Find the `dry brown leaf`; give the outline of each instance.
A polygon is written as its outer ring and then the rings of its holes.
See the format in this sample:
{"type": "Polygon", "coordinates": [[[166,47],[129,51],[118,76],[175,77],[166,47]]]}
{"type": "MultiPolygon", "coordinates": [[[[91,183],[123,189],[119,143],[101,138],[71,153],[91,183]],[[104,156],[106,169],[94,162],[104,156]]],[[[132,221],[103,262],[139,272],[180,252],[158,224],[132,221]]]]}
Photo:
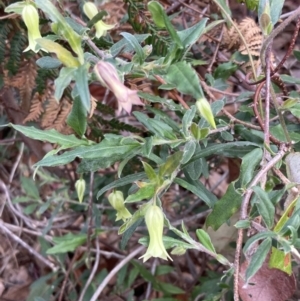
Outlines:
{"type": "Polygon", "coordinates": [[[255,275],[251,279],[248,285],[244,288],[245,282],[242,280],[245,279],[245,273],[248,266],[248,262],[246,261],[242,264],[240,272],[241,275],[239,283],[239,292],[240,298],[244,301],[285,301],[291,297],[294,293],[296,289],[296,283],[294,275],[290,276],[282,271],[277,269],[270,269],[268,266],[268,258],[267,260],[255,275]]]}

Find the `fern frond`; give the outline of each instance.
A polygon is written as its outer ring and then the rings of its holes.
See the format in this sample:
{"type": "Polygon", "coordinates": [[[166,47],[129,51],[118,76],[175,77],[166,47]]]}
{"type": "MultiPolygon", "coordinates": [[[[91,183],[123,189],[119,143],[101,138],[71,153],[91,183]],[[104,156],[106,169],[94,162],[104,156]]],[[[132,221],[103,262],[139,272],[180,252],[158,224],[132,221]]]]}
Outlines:
{"type": "Polygon", "coordinates": [[[60,132],[66,132],[66,128],[68,127],[66,123],[66,120],[72,108],[72,106],[69,102],[64,96],[60,104],[60,110],[57,116],[55,122],[54,120],[53,126],[47,128],[53,128],[60,132]]]}
{"type": "Polygon", "coordinates": [[[0,22],[0,62],[3,62],[5,57],[6,46],[6,42],[11,29],[7,20],[2,20],[4,21],[0,22]]]}
{"type": "Polygon", "coordinates": [[[5,67],[9,72],[9,76],[17,74],[20,65],[22,53],[23,53],[24,47],[26,45],[27,41],[26,37],[23,35],[21,31],[17,31],[13,37],[10,42],[10,55],[5,67]]]}
{"type": "Polygon", "coordinates": [[[20,71],[21,75],[24,79],[24,85],[19,88],[19,90],[21,101],[21,109],[26,112],[28,112],[29,111],[32,95],[36,85],[35,81],[36,81],[37,72],[37,68],[35,62],[31,59],[30,59],[23,65],[20,71]]]}
{"type": "Polygon", "coordinates": [[[23,121],[23,123],[25,123],[29,121],[37,121],[41,115],[44,111],[43,104],[45,96],[46,95],[41,95],[37,92],[36,92],[33,97],[31,101],[30,113],[28,115],[23,121]]]}
{"type": "Polygon", "coordinates": [[[52,126],[55,119],[56,121],[57,116],[59,113],[59,108],[60,106],[56,99],[52,96],[47,100],[47,104],[45,106],[45,112],[42,117],[41,123],[41,127],[43,128],[47,128],[51,127],[51,124],[52,126]]]}
{"type": "Polygon", "coordinates": [[[97,110],[103,114],[114,116],[115,114],[115,112],[113,108],[98,101],[97,104],[97,110]]]}

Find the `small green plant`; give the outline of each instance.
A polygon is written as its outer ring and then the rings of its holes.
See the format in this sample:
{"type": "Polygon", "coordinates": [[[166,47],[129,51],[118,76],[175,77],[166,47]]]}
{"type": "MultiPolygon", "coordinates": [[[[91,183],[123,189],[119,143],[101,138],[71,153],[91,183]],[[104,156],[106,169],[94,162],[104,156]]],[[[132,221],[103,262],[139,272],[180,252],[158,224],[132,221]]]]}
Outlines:
{"type": "MultiPolygon", "coordinates": [[[[161,264],[156,274],[148,271],[141,261],[133,261],[131,270],[125,264],[140,252],[144,263],[152,257],[171,261],[191,250],[205,254],[213,263],[222,265],[225,272],[224,279],[217,273],[208,273],[202,285],[192,289],[192,297],[197,299],[197,294],[204,294],[206,300],[230,299],[233,290],[234,300],[247,300],[249,293],[256,300],[261,300],[250,283],[265,282],[264,274],[274,280],[265,284],[264,300],[271,300],[275,293],[281,276],[290,288],[289,292],[278,294],[275,300],[285,300],[294,292],[294,279],[292,273],[292,259],[300,259],[298,231],[300,226],[299,211],[299,170],[299,126],[293,122],[299,118],[299,92],[286,90],[285,83],[299,84],[299,78],[276,74],[293,50],[300,25],[299,21],[287,54],[276,68],[272,67],[271,45],[275,37],[282,32],[287,24],[300,15],[300,9],[295,10],[288,19],[277,25],[284,1],[246,1],[247,8],[257,11],[261,28],[251,28],[258,38],[254,44],[249,42],[246,28],[249,21],[236,24],[232,19],[230,9],[224,0],[212,0],[219,10],[218,20],[212,22],[205,18],[183,29],[174,15],[169,16],[160,1],[125,1],[128,7],[128,22],[132,25],[133,31],[120,33],[121,38],[115,41],[108,33],[116,28],[117,24],[109,25],[102,20],[106,14],[90,2],[83,3],[78,17],[74,16],[71,11],[63,12],[60,1],[37,0],[16,2],[5,7],[6,13],[15,13],[21,15],[27,34],[27,51],[38,53],[41,57],[36,61],[41,70],[56,70],[52,75],[55,85],[52,96],[40,104],[56,100],[56,110],[66,112],[63,121],[72,133],[66,134],[53,129],[43,129],[29,125],[10,124],[9,126],[29,138],[52,143],[56,146],[33,166],[37,174],[44,168],[69,165],[76,161],[77,180],[75,186],[80,206],[87,206],[95,224],[84,225],[90,230],[53,238],[52,245],[44,242],[44,251],[59,263],[68,252],[73,252],[104,231],[100,222],[96,225],[98,200],[108,200],[107,215],[120,222],[118,234],[122,236],[121,245],[124,249],[144,221],[148,235],[140,238],[139,243],[148,248],[138,248],[128,257],[118,275],[118,289],[123,292],[132,285],[138,274],[153,285],[154,290],[163,292],[165,298],[156,300],[177,300],[175,296],[184,292],[173,285],[158,281],[156,276],[171,272],[161,264]],[[170,219],[163,198],[174,185],[180,192],[188,191],[190,196],[201,199],[202,212],[209,209],[203,228],[187,229],[185,221],[170,219]],[[239,172],[222,196],[217,196],[199,180],[207,178],[216,161],[224,161],[234,157],[239,163],[239,172]],[[203,38],[221,26],[223,35],[230,41],[219,42],[233,52],[229,63],[218,63],[203,38]],[[238,234],[233,258],[225,256],[217,247],[218,234],[224,225],[233,221],[238,216],[232,227],[238,234]],[[97,100],[91,93],[91,83],[114,95],[116,110],[97,100]],[[231,75],[243,72],[244,87],[238,94],[227,92],[231,75]],[[102,180],[98,172],[108,168],[115,171],[116,178],[107,176],[97,187],[93,182],[102,180]],[[233,115],[226,110],[229,96],[239,105],[239,110],[233,115]],[[215,72],[200,74],[197,65],[209,65],[215,72]],[[134,119],[134,125],[118,120],[123,114],[134,119]],[[49,32],[40,34],[41,14],[49,32]],[[207,63],[204,57],[197,57],[201,52],[210,54],[212,61],[207,63]],[[251,232],[242,249],[245,228],[251,232]],[[279,103],[276,98],[281,88],[284,96],[279,103]],[[139,80],[151,89],[144,90],[137,84],[139,80]],[[211,284],[221,280],[215,291],[211,290],[211,284]],[[246,258],[240,266],[242,250],[246,258]],[[97,189],[96,199],[93,198],[93,189],[97,189]],[[109,121],[102,116],[113,115],[109,121]],[[263,66],[258,73],[256,64],[263,66]],[[66,107],[58,106],[64,100],[66,107]],[[283,209],[279,202],[285,200],[283,209]]],[[[96,265],[79,299],[96,301],[111,277],[107,270],[95,276],[96,265]]],[[[27,210],[26,215],[45,205],[36,201],[27,210]]],[[[31,193],[32,202],[39,198],[34,184],[30,181],[31,193]]],[[[0,36],[8,34],[9,26],[4,24],[0,26],[0,36]]],[[[47,233],[51,228],[50,222],[43,233],[47,233]]],[[[172,206],[176,208],[180,204],[173,200],[172,206]]],[[[52,213],[55,217],[62,203],[52,213]]],[[[15,203],[29,200],[15,199],[15,203]]],[[[134,300],[131,291],[128,300],[134,300]]]]}

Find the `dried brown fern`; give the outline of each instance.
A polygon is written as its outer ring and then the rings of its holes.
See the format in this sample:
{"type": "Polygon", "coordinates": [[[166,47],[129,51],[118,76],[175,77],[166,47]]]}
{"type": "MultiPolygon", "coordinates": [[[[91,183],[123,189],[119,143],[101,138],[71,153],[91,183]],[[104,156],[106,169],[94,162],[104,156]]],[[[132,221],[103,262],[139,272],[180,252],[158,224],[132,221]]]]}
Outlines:
{"type": "Polygon", "coordinates": [[[45,106],[45,112],[42,117],[41,122],[41,127],[43,128],[47,128],[51,127],[51,124],[52,126],[55,119],[56,119],[59,111],[59,104],[56,99],[53,96],[49,98],[45,106]]]}
{"type": "Polygon", "coordinates": [[[55,129],[60,132],[66,133],[67,132],[65,131],[70,132],[70,130],[66,123],[66,121],[67,117],[71,110],[72,106],[72,105],[66,97],[63,97],[59,104],[53,95],[48,101],[47,105],[45,107],[45,112],[42,117],[41,122],[41,126],[46,129],[55,129]]]}
{"type": "MultiPolygon", "coordinates": [[[[245,39],[248,45],[250,52],[252,56],[259,56],[261,45],[262,47],[263,36],[260,28],[252,18],[247,17],[238,24],[237,25],[241,33],[245,39]]],[[[233,49],[239,50],[242,54],[247,55],[248,53],[245,46],[237,32],[233,26],[229,29],[225,27],[223,38],[221,44],[224,47],[229,50],[233,49]]]]}
{"type": "Polygon", "coordinates": [[[23,121],[23,123],[25,123],[29,121],[37,121],[43,112],[44,112],[43,103],[45,100],[45,94],[41,95],[37,92],[36,92],[33,97],[31,101],[30,111],[26,118],[23,121]]]}

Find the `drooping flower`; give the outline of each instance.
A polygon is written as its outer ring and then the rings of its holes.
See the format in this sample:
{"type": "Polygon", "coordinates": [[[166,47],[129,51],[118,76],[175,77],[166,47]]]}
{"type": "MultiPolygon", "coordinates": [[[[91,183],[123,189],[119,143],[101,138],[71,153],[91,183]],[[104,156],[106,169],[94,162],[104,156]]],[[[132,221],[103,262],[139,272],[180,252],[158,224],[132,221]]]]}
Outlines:
{"type": "Polygon", "coordinates": [[[157,257],[161,258],[165,260],[172,259],[165,249],[163,242],[163,234],[164,220],[163,213],[160,207],[156,205],[151,205],[147,210],[145,214],[145,220],[147,228],[149,233],[150,239],[147,251],[144,255],[139,258],[143,258],[143,262],[146,262],[149,258],[153,257],[157,257]]]}
{"type": "Polygon", "coordinates": [[[29,45],[24,51],[32,50],[33,51],[38,53],[39,49],[35,40],[41,38],[41,36],[39,28],[39,17],[37,9],[33,6],[33,5],[29,4],[25,5],[22,11],[22,17],[27,28],[28,32],[28,37],[29,45]]]}
{"type": "Polygon", "coordinates": [[[97,77],[103,86],[107,87],[114,94],[117,99],[118,103],[118,114],[120,114],[123,108],[129,115],[132,109],[132,105],[144,105],[137,94],[137,91],[134,91],[128,88],[120,81],[116,68],[112,64],[103,61],[99,61],[95,66],[94,71],[97,77]]]}
{"type": "Polygon", "coordinates": [[[85,191],[86,185],[85,179],[81,178],[77,180],[75,184],[75,187],[80,204],[81,203],[82,203],[85,191]]]}
{"type": "MultiPolygon", "coordinates": [[[[115,25],[111,25],[107,24],[101,20],[99,21],[97,21],[94,25],[96,29],[96,37],[99,38],[106,35],[107,31],[115,27],[115,25]]],[[[86,15],[90,20],[94,18],[93,17],[97,15],[98,11],[98,10],[95,4],[91,2],[86,2],[83,7],[83,10],[86,15]]]]}
{"type": "Polygon", "coordinates": [[[117,211],[116,221],[121,220],[121,219],[124,221],[132,216],[131,214],[125,206],[124,203],[124,197],[122,192],[120,191],[113,191],[108,197],[109,202],[113,208],[117,211]]]}

